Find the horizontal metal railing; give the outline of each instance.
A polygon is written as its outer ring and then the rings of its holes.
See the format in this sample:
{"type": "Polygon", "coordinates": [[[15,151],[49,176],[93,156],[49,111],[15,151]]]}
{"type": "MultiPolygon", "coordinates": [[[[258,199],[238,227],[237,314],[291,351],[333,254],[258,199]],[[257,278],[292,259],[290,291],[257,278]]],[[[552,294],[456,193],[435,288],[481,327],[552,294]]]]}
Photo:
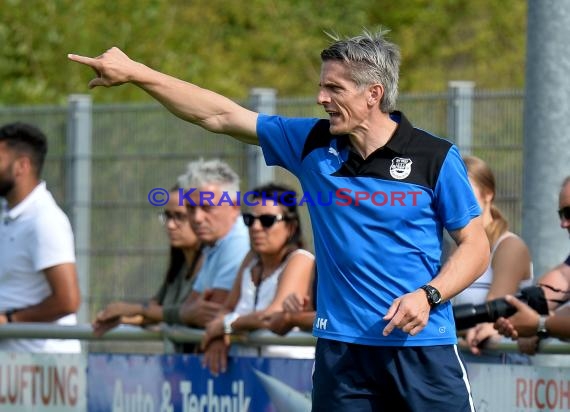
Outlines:
{"type": "MultiPolygon", "coordinates": [[[[91,325],[87,324],[75,325],[61,325],[45,323],[14,323],[0,325],[0,339],[12,338],[35,339],[75,339],[93,341],[163,341],[167,340],[177,343],[200,343],[204,335],[204,331],[200,329],[176,326],[161,325],[155,328],[149,329],[126,325],[122,325],[108,332],[100,337],[94,335],[91,325]]],[[[315,344],[316,338],[309,333],[292,331],[286,336],[281,336],[268,331],[256,331],[251,333],[232,336],[232,342],[248,345],[271,345],[310,346],[315,344]]]]}
{"type": "MultiPolygon", "coordinates": [[[[169,341],[176,343],[197,343],[201,341],[204,334],[204,330],[179,326],[161,325],[152,329],[141,328],[134,326],[122,325],[99,337],[94,336],[92,328],[90,324],[72,325],[61,325],[45,323],[15,323],[0,325],[0,339],[13,338],[36,339],[75,339],[93,341],[169,341]]],[[[281,336],[266,330],[262,330],[245,334],[232,336],[232,341],[239,344],[260,346],[267,345],[311,346],[315,344],[316,340],[310,333],[293,331],[285,336],[281,336]]],[[[570,354],[570,343],[554,339],[548,339],[540,344],[540,354],[570,354]]],[[[489,342],[485,348],[486,351],[495,352],[518,352],[517,342],[489,342]]]]}

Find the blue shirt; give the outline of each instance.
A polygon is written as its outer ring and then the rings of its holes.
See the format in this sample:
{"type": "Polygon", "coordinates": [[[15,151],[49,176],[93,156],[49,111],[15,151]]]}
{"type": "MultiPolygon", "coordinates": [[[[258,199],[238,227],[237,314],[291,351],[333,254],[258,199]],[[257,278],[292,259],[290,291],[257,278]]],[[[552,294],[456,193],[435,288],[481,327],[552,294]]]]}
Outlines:
{"type": "Polygon", "coordinates": [[[249,234],[247,228],[244,224],[240,215],[238,217],[232,228],[225,237],[221,238],[212,246],[205,246],[202,251],[204,258],[202,265],[196,276],[196,281],[192,290],[202,294],[206,289],[218,289],[231,290],[239,268],[250,248],[249,234]]]}
{"type": "Polygon", "coordinates": [[[267,164],[281,166],[296,174],[304,191],[300,202],[307,204],[312,222],[319,279],[317,295],[317,312],[314,328],[315,336],[352,343],[383,346],[425,346],[457,343],[451,304],[447,302],[432,310],[428,324],[418,335],[411,336],[396,328],[387,338],[381,334],[387,323],[383,318],[394,299],[413,291],[432,280],[439,272],[444,227],[450,231],[465,227],[480,211],[468,180],[465,166],[456,147],[449,142],[413,127],[402,113],[396,112],[391,117],[400,124],[388,143],[364,159],[352,149],[347,135],[335,136],[329,134],[329,120],[259,115],[257,132],[267,164]]]}

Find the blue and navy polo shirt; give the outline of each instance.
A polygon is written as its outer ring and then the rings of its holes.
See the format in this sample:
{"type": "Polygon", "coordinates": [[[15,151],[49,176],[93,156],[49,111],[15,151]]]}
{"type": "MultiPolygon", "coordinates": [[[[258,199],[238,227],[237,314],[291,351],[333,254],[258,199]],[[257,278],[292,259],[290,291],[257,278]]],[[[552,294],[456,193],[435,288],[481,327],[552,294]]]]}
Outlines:
{"type": "Polygon", "coordinates": [[[411,336],[396,328],[387,338],[381,334],[387,323],[383,319],[393,300],[426,284],[439,273],[444,226],[450,232],[464,227],[481,212],[468,180],[465,166],[456,147],[450,142],[413,127],[401,112],[393,112],[392,117],[399,125],[387,144],[364,159],[352,149],[347,135],[330,135],[329,120],[258,115],[257,132],[267,164],[283,166],[299,178],[303,192],[297,202],[307,205],[311,218],[319,276],[317,296],[317,312],[313,330],[315,336],[351,343],[382,346],[425,346],[457,343],[451,304],[447,302],[432,310],[428,324],[418,335],[411,336]]]}

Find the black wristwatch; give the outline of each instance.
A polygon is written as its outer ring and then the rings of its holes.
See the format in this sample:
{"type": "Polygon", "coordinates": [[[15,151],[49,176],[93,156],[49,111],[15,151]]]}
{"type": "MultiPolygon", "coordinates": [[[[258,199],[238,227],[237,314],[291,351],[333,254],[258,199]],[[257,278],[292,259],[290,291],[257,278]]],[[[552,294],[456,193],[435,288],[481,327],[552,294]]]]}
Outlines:
{"type": "Polygon", "coordinates": [[[435,287],[426,284],[420,287],[426,294],[428,302],[431,308],[433,308],[440,304],[442,302],[442,298],[440,293],[435,287]]]}

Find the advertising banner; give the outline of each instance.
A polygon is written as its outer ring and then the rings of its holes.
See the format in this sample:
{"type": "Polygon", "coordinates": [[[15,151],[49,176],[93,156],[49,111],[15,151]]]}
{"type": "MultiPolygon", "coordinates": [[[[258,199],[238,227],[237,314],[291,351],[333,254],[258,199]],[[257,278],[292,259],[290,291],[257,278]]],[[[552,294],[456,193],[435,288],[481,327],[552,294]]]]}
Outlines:
{"type": "Polygon", "coordinates": [[[77,411],[86,411],[86,356],[79,354],[36,354],[0,352],[0,411],[7,412],[50,411],[58,412],[77,411]]]}
{"type": "Polygon", "coordinates": [[[508,411],[515,412],[546,411],[570,411],[570,369],[562,368],[514,365],[468,364],[468,371],[474,397],[476,410],[480,412],[508,411]]]}
{"type": "MultiPolygon", "coordinates": [[[[310,411],[311,405],[310,401],[312,360],[269,358],[232,358],[227,373],[214,376],[201,366],[200,357],[195,355],[89,355],[88,374],[87,403],[89,412],[299,412],[310,411]]],[[[478,412],[491,412],[570,411],[570,373],[568,368],[513,365],[477,364],[467,364],[475,407],[478,412]]]]}
{"type": "Polygon", "coordinates": [[[244,412],[252,411],[275,412],[293,411],[297,412],[310,411],[310,400],[312,360],[265,358],[230,358],[227,372],[216,377],[210,374],[209,370],[202,367],[199,356],[193,355],[89,355],[88,376],[88,411],[93,412],[244,412]]]}

